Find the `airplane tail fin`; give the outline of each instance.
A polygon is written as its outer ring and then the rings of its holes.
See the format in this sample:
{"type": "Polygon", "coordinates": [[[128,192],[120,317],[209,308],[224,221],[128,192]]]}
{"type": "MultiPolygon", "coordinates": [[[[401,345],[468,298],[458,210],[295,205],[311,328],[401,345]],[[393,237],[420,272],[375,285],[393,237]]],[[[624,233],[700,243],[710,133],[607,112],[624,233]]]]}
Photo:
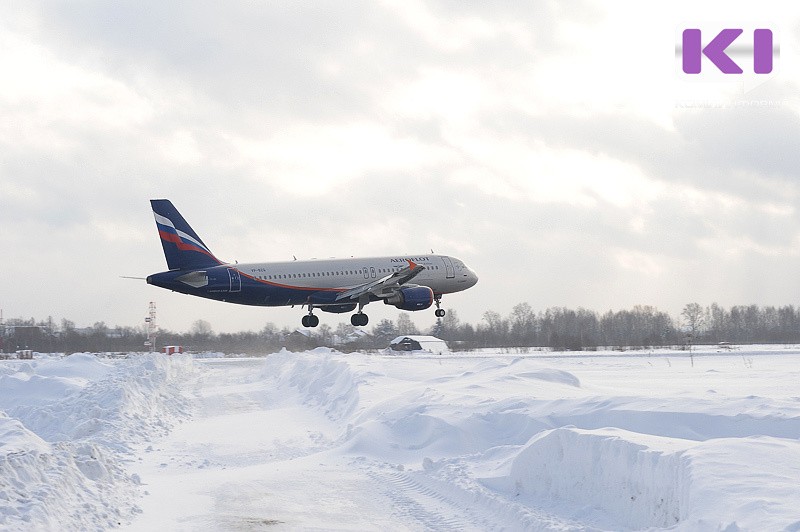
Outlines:
{"type": "Polygon", "coordinates": [[[168,267],[171,270],[196,269],[216,266],[222,264],[212,253],[169,200],[163,199],[150,200],[168,267]]]}

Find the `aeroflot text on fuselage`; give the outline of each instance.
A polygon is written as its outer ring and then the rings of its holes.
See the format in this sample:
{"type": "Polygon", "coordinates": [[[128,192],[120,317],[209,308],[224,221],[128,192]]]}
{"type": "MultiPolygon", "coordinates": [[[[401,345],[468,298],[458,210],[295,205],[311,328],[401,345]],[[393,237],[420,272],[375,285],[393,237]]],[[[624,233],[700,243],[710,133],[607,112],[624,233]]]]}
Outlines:
{"type": "Polygon", "coordinates": [[[392,262],[405,263],[409,261],[415,262],[416,263],[430,261],[430,257],[425,256],[423,257],[418,257],[398,258],[394,258],[390,259],[391,261],[392,262]]]}
{"type": "Polygon", "coordinates": [[[442,295],[466,290],[477,283],[477,275],[459,259],[444,255],[399,256],[263,263],[242,265],[225,263],[216,258],[168,199],[151,200],[156,224],[169,270],[148,276],[147,283],[177,292],[231,303],[262,306],[303,306],[309,310],[302,320],[303,327],[316,327],[320,322],[313,310],[338,313],[353,312],[351,323],[357,326],[367,325],[369,319],[362,309],[371,302],[380,301],[403,310],[415,311],[427,309],[435,304],[437,317],[444,317],[445,311],[440,307],[442,295]]]}

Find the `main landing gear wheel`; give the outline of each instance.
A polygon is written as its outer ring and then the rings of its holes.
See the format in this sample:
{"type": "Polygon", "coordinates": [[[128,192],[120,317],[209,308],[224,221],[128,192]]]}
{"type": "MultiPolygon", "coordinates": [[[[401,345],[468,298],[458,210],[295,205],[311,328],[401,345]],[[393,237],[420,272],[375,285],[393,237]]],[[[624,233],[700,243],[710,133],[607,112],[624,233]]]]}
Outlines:
{"type": "Polygon", "coordinates": [[[368,323],[368,316],[360,312],[351,316],[351,324],[354,326],[366,326],[368,323]]]}
{"type": "Polygon", "coordinates": [[[313,314],[310,314],[303,316],[301,322],[304,327],[311,328],[317,327],[319,324],[319,318],[313,314]]]}

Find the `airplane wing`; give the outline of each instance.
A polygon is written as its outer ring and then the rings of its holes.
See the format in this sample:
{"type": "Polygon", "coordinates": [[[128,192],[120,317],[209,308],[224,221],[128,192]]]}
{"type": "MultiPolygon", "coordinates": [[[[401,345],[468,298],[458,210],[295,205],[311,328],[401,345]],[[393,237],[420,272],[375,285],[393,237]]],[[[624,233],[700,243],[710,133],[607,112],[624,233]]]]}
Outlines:
{"type": "Polygon", "coordinates": [[[337,296],[336,301],[349,300],[358,300],[362,295],[371,294],[380,297],[388,297],[394,294],[400,286],[411,280],[426,268],[407,259],[409,265],[385,277],[355,287],[343,292],[337,296]]]}

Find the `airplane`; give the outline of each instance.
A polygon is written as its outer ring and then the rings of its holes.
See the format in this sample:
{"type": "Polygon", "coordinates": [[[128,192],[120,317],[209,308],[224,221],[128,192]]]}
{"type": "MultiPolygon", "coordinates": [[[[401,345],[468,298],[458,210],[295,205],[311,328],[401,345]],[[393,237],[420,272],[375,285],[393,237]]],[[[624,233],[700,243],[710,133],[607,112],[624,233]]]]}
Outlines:
{"type": "Polygon", "coordinates": [[[441,296],[469,289],[477,283],[478,276],[460,260],[451,256],[431,254],[318,260],[304,260],[243,264],[231,264],[218,260],[168,199],[153,199],[151,205],[169,271],[149,275],[145,280],[149,284],[181,293],[237,304],[274,307],[299,305],[308,309],[301,321],[303,326],[311,328],[318,326],[320,318],[313,313],[315,309],[331,313],[346,313],[356,311],[351,317],[352,326],[367,326],[369,319],[362,309],[370,302],[382,301],[401,310],[418,311],[436,305],[435,317],[444,317],[445,311],[441,306],[441,296]]]}

